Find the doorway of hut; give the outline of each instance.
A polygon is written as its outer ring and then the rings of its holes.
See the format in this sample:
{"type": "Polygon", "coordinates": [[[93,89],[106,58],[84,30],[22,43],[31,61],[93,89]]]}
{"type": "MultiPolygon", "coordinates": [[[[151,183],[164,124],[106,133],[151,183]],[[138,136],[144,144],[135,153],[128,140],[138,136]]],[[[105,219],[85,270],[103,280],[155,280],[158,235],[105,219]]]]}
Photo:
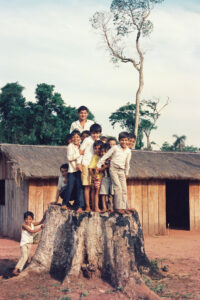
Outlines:
{"type": "Polygon", "coordinates": [[[175,229],[190,230],[189,217],[189,181],[185,180],[167,180],[166,183],[166,223],[167,227],[175,229]]]}

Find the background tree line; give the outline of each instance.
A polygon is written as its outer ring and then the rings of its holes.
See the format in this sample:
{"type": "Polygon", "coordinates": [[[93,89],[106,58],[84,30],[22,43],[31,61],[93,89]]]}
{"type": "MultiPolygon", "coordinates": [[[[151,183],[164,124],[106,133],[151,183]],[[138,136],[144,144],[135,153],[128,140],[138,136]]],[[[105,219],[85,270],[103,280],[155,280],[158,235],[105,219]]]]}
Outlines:
{"type": "MultiPolygon", "coordinates": [[[[50,85],[43,83],[37,85],[35,92],[36,102],[31,102],[26,100],[22,93],[24,89],[18,82],[14,83],[8,83],[1,89],[0,98],[0,142],[3,143],[49,145],[64,145],[66,134],[69,133],[70,127],[72,122],[78,119],[77,112],[75,107],[67,106],[64,102],[60,94],[54,91],[54,85],[50,85]]],[[[89,118],[93,120],[94,116],[90,113],[89,118]]]]}
{"type": "MultiPolygon", "coordinates": [[[[1,90],[0,95],[0,143],[28,144],[37,145],[64,145],[66,136],[69,132],[71,123],[78,119],[76,107],[67,106],[59,93],[54,91],[55,87],[44,83],[37,85],[35,92],[36,102],[27,101],[23,95],[24,88],[18,82],[6,84],[1,90]]],[[[161,115],[161,111],[168,105],[168,100],[161,106],[159,99],[155,98],[154,99],[142,100],[140,104],[140,120],[139,122],[136,149],[152,150],[152,145],[157,144],[150,139],[152,131],[157,129],[157,122],[161,115]]],[[[136,109],[136,104],[128,103],[121,107],[110,115],[109,119],[113,127],[118,124],[125,130],[131,133],[134,132],[136,109]]],[[[174,143],[164,142],[160,149],[163,151],[183,151],[196,152],[200,150],[196,147],[185,144],[186,136],[182,136],[172,135],[175,139],[174,143]]],[[[94,115],[90,112],[89,119],[94,119],[94,115]]]]}

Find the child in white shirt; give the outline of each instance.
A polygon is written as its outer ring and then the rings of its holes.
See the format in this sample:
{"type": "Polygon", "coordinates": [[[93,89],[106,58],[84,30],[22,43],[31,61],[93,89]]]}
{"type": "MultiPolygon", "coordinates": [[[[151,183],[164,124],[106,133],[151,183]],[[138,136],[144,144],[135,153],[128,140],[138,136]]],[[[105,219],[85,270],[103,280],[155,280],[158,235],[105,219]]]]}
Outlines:
{"type": "Polygon", "coordinates": [[[125,212],[129,213],[128,212],[127,186],[126,181],[129,172],[131,155],[131,151],[128,147],[129,138],[129,134],[126,132],[121,132],[119,135],[119,141],[120,145],[116,145],[111,148],[99,161],[97,165],[97,170],[100,169],[107,159],[111,157],[110,166],[110,174],[114,188],[114,202],[115,210],[120,213],[122,214],[125,212]]]}
{"type": "Polygon", "coordinates": [[[44,216],[40,222],[33,222],[34,216],[34,215],[32,212],[28,211],[24,213],[24,221],[25,221],[22,227],[22,231],[20,245],[21,253],[21,257],[18,262],[13,272],[14,275],[19,275],[19,274],[23,269],[29,257],[29,256],[33,242],[33,238],[35,233],[43,229],[44,225],[42,223],[44,222],[46,214],[44,214],[44,216]],[[37,225],[41,225],[39,228],[35,229],[34,226],[39,226],[37,225]]]}
{"type": "Polygon", "coordinates": [[[69,165],[67,177],[67,184],[63,201],[61,209],[66,210],[69,202],[71,198],[72,193],[75,187],[76,194],[76,198],[75,201],[77,208],[77,213],[81,213],[84,206],[83,188],[82,185],[81,178],[81,174],[80,170],[77,170],[77,160],[81,157],[80,150],[81,135],[79,131],[78,130],[74,130],[71,135],[72,135],[72,141],[67,148],[67,158],[69,165]]]}
{"type": "Polygon", "coordinates": [[[102,130],[100,125],[98,124],[93,124],[90,128],[90,132],[91,136],[85,138],[80,148],[80,154],[83,156],[77,160],[77,168],[81,170],[82,172],[81,176],[82,180],[82,184],[84,187],[85,206],[85,210],[86,212],[90,212],[91,211],[90,204],[90,197],[91,181],[91,177],[89,171],[89,167],[92,157],[94,153],[93,145],[96,140],[99,140],[101,133],[102,130]]]}

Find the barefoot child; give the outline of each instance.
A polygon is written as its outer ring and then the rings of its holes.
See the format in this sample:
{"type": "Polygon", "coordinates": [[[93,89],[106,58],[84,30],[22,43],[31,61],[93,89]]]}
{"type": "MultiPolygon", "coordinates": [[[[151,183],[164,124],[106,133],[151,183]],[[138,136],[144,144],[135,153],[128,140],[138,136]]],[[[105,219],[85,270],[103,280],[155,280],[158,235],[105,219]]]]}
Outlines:
{"type": "Polygon", "coordinates": [[[35,222],[33,221],[34,217],[34,215],[32,212],[28,211],[24,213],[24,224],[22,225],[22,229],[20,245],[21,253],[21,257],[18,262],[13,272],[14,275],[19,275],[19,273],[23,270],[24,266],[28,260],[31,249],[31,247],[33,243],[33,238],[35,233],[38,232],[43,229],[44,225],[45,224],[41,224],[44,222],[46,215],[47,214],[45,214],[40,222],[35,222]],[[41,225],[39,228],[35,229],[34,226],[39,226],[37,225],[41,225]]]}
{"type": "Polygon", "coordinates": [[[96,167],[98,162],[100,158],[101,146],[102,148],[103,142],[99,140],[97,141],[95,141],[93,145],[94,153],[94,154],[90,163],[89,168],[89,172],[92,179],[92,187],[91,185],[92,191],[91,195],[92,205],[92,210],[96,212],[100,212],[99,205],[99,194],[101,183],[102,175],[99,171],[98,175],[96,172],[96,167]]]}
{"type": "Polygon", "coordinates": [[[67,185],[66,181],[69,165],[67,164],[62,164],[60,167],[60,173],[61,173],[58,180],[58,185],[57,189],[55,202],[52,202],[52,204],[57,204],[60,196],[63,200],[64,193],[66,188],[66,183],[67,185]]]}
{"type": "Polygon", "coordinates": [[[127,186],[126,181],[129,172],[131,155],[131,151],[128,147],[128,142],[129,134],[126,132],[121,132],[119,135],[119,141],[120,145],[113,146],[99,161],[96,168],[100,169],[107,159],[111,157],[110,168],[110,174],[114,187],[114,202],[115,210],[120,213],[128,212],[127,186]]]}
{"type": "Polygon", "coordinates": [[[77,160],[81,157],[80,150],[81,135],[79,131],[78,130],[74,130],[71,135],[72,137],[72,141],[70,145],[68,146],[67,151],[67,157],[69,164],[68,174],[67,179],[67,184],[64,197],[63,200],[62,206],[62,210],[66,210],[69,202],[70,201],[73,190],[75,189],[75,201],[77,209],[77,213],[81,213],[84,206],[83,188],[82,185],[81,178],[81,174],[80,170],[77,170],[77,160]]]}
{"type": "Polygon", "coordinates": [[[102,130],[100,125],[98,124],[93,124],[90,128],[90,136],[84,139],[84,140],[80,147],[80,153],[82,156],[77,162],[77,168],[82,171],[81,178],[82,176],[82,184],[84,187],[85,207],[85,211],[89,212],[91,211],[90,204],[90,197],[91,181],[91,177],[89,173],[89,169],[88,168],[94,153],[93,145],[96,140],[99,140],[101,133],[102,130]]]}
{"type": "MultiPolygon", "coordinates": [[[[102,212],[106,212],[107,211],[107,207],[106,202],[109,202],[109,206],[108,211],[112,212],[113,210],[113,197],[114,193],[112,181],[110,175],[109,169],[110,165],[110,159],[106,160],[104,164],[100,170],[102,171],[103,175],[101,183],[100,192],[101,197],[102,201],[102,212]]],[[[110,148],[110,145],[107,143],[101,147],[101,157],[102,157],[107,153],[110,148]]]]}

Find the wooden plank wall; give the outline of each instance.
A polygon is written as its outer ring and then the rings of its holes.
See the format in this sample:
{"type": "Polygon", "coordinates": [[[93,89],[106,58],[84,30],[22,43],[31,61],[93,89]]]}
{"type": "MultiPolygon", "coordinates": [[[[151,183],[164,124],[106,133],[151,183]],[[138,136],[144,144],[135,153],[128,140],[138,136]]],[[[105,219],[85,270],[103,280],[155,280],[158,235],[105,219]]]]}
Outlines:
{"type": "Polygon", "coordinates": [[[200,181],[191,181],[189,184],[189,200],[190,218],[190,230],[195,231],[200,231],[200,181]]]}
{"type": "Polygon", "coordinates": [[[7,236],[14,239],[19,240],[21,235],[21,226],[23,223],[23,218],[24,210],[25,212],[28,208],[27,202],[28,198],[28,183],[27,181],[23,181],[20,187],[17,187],[15,182],[16,181],[8,179],[10,180],[5,180],[5,204],[4,206],[0,206],[0,219],[1,217],[0,226],[0,234],[4,236],[7,236]]]}
{"type": "Polygon", "coordinates": [[[44,212],[48,207],[48,203],[56,201],[55,200],[57,188],[57,184],[58,180],[56,179],[51,179],[47,180],[41,179],[37,179],[39,180],[29,180],[29,194],[28,209],[34,213],[36,221],[40,221],[42,219],[44,212]]]}
{"type": "Polygon", "coordinates": [[[166,231],[166,190],[165,181],[157,180],[134,180],[130,179],[132,180],[128,180],[128,196],[129,204],[131,208],[135,208],[138,212],[141,224],[143,228],[143,233],[151,235],[154,234],[160,234],[164,235],[166,231]]]}

